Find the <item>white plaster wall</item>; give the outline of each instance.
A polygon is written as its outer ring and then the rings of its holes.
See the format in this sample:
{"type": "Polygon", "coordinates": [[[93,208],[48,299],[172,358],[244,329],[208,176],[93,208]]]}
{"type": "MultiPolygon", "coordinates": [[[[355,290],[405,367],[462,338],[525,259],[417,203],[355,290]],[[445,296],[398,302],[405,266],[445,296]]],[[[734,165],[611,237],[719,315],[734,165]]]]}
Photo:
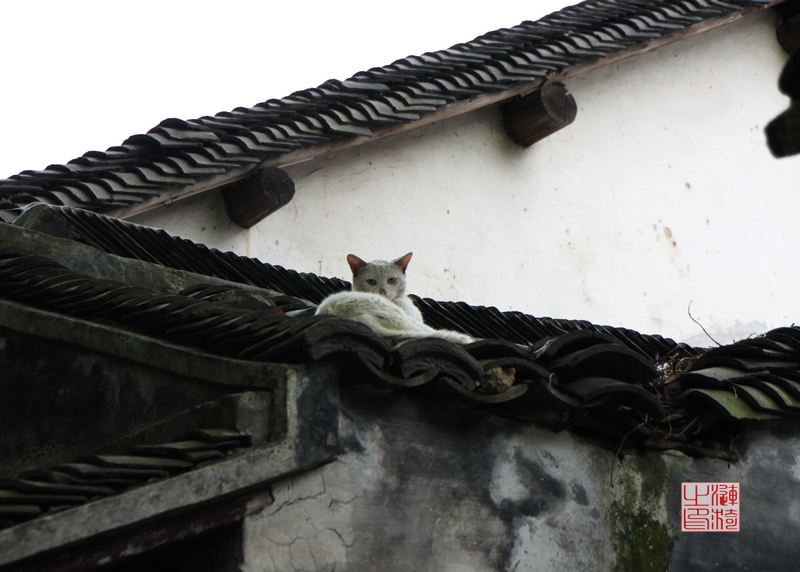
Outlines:
{"type": "Polygon", "coordinates": [[[763,127],[789,105],[775,85],[787,57],[776,43],[774,15],[766,11],[726,27],[569,80],[566,85],[577,101],[579,113],[574,124],[526,150],[515,146],[504,133],[498,108],[478,111],[332,157],[286,168],[296,181],[294,201],[246,233],[227,221],[217,194],[137,217],[136,222],[155,225],[197,240],[302,271],[349,277],[344,255],[351,252],[368,259],[395,257],[414,250],[409,273],[414,294],[524,311],[533,315],[580,319],[656,333],[701,345],[712,345],[686,313],[691,301],[693,315],[722,343],[797,321],[796,289],[800,276],[794,253],[798,243],[797,215],[800,205],[799,158],[775,160],[766,148],[763,127]]]}

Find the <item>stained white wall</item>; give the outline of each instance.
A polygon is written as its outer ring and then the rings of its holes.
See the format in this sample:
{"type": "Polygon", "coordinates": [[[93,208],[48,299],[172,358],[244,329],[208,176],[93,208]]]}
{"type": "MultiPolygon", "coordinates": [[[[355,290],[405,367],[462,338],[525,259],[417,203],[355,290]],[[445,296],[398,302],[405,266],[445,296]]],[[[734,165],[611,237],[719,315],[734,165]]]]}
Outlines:
{"type": "Polygon", "coordinates": [[[686,312],[692,301],[692,313],[721,344],[798,320],[797,214],[800,210],[800,158],[774,160],[767,148],[762,128],[789,105],[775,85],[786,58],[775,39],[775,16],[767,11],[726,27],[566,81],[579,106],[575,123],[528,149],[517,147],[506,136],[497,107],[467,114],[331,157],[286,168],[296,182],[295,200],[247,232],[228,221],[217,193],[137,217],[134,221],[161,227],[208,244],[302,271],[349,278],[345,255],[351,252],[368,259],[395,257],[414,250],[409,272],[413,293],[442,300],[459,300],[544,316],[582,319],[654,333],[701,345],[712,345],[686,312]]]}

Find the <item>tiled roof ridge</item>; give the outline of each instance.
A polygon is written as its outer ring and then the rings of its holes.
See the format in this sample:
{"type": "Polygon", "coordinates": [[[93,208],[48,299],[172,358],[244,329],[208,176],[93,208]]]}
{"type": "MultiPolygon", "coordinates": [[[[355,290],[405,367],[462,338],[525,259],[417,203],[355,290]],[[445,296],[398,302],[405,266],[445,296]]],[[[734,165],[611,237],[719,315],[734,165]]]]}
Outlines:
{"type": "Polygon", "coordinates": [[[321,277],[311,273],[302,273],[276,265],[265,263],[255,258],[213,248],[197,242],[170,234],[164,230],[141,225],[82,209],[35,204],[26,209],[26,213],[17,219],[15,224],[78,241],[101,251],[132,259],[141,260],[176,269],[276,291],[317,303],[329,294],[350,288],[350,283],[341,279],[321,277]],[[38,217],[49,217],[52,222],[39,222],[38,217]]]}
{"type": "Polygon", "coordinates": [[[479,338],[497,338],[521,344],[527,344],[550,337],[577,331],[591,331],[607,335],[617,339],[626,346],[654,362],[660,362],[673,357],[695,357],[703,354],[705,348],[695,348],[656,334],[643,334],[628,328],[594,324],[585,320],[559,319],[547,317],[538,317],[518,311],[510,311],[502,312],[495,307],[473,306],[463,302],[444,302],[414,297],[427,322],[435,328],[460,330],[479,338]]]}
{"type": "Polygon", "coordinates": [[[364,347],[376,346],[385,353],[387,344],[364,325],[352,321],[330,316],[314,316],[290,318],[275,305],[257,311],[241,309],[213,301],[220,289],[216,286],[194,287],[179,295],[168,295],[116,281],[94,278],[71,270],[48,258],[13,248],[2,248],[0,252],[0,296],[18,302],[80,319],[107,321],[128,329],[186,346],[198,348],[214,354],[241,359],[298,363],[308,359],[314,341],[331,334],[355,339],[364,347]]]}
{"type": "Polygon", "coordinates": [[[104,152],[90,151],[64,165],[54,164],[41,171],[27,170],[0,182],[0,219],[14,220],[24,206],[33,202],[72,206],[117,214],[137,212],[175,198],[210,189],[242,178],[258,166],[286,164],[300,159],[298,154],[319,146],[347,145],[404,129],[406,124],[422,124],[419,119],[432,117],[454,103],[465,102],[464,111],[535,90],[548,78],[561,78],[602,61],[609,62],[686,33],[690,29],[704,30],[711,21],[726,23],[735,16],[768,6],[772,0],[589,0],[553,13],[537,21],[525,21],[514,27],[496,30],[446,49],[400,59],[388,65],[363,71],[346,80],[330,80],[317,87],[295,92],[289,96],[190,120],[168,118],[144,134],[134,135],[104,152]]]}
{"type": "MultiPolygon", "coordinates": [[[[720,422],[798,416],[800,408],[800,329],[768,333],[773,338],[753,340],[741,353],[738,345],[717,349],[729,371],[731,363],[744,370],[726,389],[706,388],[690,376],[661,377],[654,361],[608,334],[581,328],[523,345],[500,339],[486,339],[462,346],[436,338],[390,340],[378,336],[361,323],[329,316],[281,315],[266,307],[264,311],[241,310],[215,301],[223,286],[193,287],[179,295],[168,295],[74,272],[48,258],[11,248],[0,251],[0,296],[15,303],[50,311],[70,318],[118,324],[118,328],[230,358],[277,363],[310,364],[328,359],[342,368],[341,382],[367,385],[377,389],[412,390],[456,406],[493,408],[498,414],[555,423],[559,427],[658,449],[678,448],[690,454],[709,455],[718,453],[692,442],[700,429],[714,438],[720,422]],[[772,401],[762,399],[759,387],[742,390],[756,382],[774,394],[772,401]],[[754,379],[753,372],[765,375],[767,379],[754,379]]],[[[698,358],[692,371],[705,364],[698,358]]]]}
{"type": "MultiPolygon", "coordinates": [[[[657,376],[654,364],[611,338],[594,332],[574,332],[549,341],[525,347],[501,340],[483,340],[463,347],[440,339],[386,339],[372,332],[366,325],[340,317],[306,315],[287,316],[276,307],[265,307],[262,311],[242,310],[214,301],[223,288],[194,286],[179,295],[167,295],[107,279],[95,278],[73,271],[48,258],[14,248],[0,249],[0,298],[78,319],[116,324],[124,329],[236,359],[301,364],[337,355],[346,360],[354,358],[368,378],[402,387],[426,384],[442,374],[468,392],[464,397],[481,401],[479,386],[486,366],[479,360],[500,360],[494,369],[509,366],[504,360],[511,359],[514,366],[552,383],[551,373],[533,362],[551,363],[554,371],[569,372],[581,363],[558,363],[558,350],[565,346],[571,351],[586,346],[600,346],[585,356],[590,359],[598,349],[626,363],[618,372],[615,364],[608,373],[626,381],[645,383],[657,376]]],[[[512,391],[503,401],[516,397],[512,391]]]]}
{"type": "MultiPolygon", "coordinates": [[[[162,231],[79,209],[36,205],[14,223],[36,229],[43,217],[55,217],[68,227],[62,234],[105,252],[129,258],[151,262],[174,268],[276,291],[318,304],[327,296],[351,288],[350,283],[344,280],[291,270],[230,252],[223,252],[162,231]]],[[[676,353],[682,357],[699,355],[704,350],[690,347],[659,335],[641,334],[631,329],[593,324],[587,321],[537,317],[519,312],[500,312],[496,307],[472,306],[464,302],[444,302],[413,296],[428,325],[441,329],[453,329],[480,338],[497,338],[521,344],[535,343],[544,338],[574,331],[588,330],[610,335],[647,358],[655,361],[676,353]]],[[[54,226],[51,222],[46,229],[52,233],[54,226]]]]}

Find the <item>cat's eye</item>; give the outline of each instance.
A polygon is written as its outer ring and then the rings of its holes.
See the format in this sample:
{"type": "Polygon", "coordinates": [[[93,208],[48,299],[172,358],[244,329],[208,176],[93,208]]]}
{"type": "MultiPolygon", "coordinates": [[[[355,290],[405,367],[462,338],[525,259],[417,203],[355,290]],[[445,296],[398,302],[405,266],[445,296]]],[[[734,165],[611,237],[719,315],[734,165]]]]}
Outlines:
{"type": "Polygon", "coordinates": [[[398,280],[394,277],[392,277],[387,280],[388,285],[389,284],[393,284],[397,282],[395,281],[398,280]]]}
{"type": "Polygon", "coordinates": [[[373,286],[377,285],[377,281],[374,279],[367,279],[366,281],[369,285],[373,286]]]}

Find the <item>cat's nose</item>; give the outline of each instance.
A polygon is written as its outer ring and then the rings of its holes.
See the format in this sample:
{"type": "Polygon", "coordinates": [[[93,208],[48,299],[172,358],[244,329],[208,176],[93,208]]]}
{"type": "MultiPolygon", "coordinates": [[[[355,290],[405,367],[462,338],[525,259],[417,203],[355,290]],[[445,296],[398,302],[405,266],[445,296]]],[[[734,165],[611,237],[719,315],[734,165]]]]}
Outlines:
{"type": "Polygon", "coordinates": [[[380,289],[379,292],[379,294],[385,296],[387,294],[387,290],[385,289],[380,289]]]}

